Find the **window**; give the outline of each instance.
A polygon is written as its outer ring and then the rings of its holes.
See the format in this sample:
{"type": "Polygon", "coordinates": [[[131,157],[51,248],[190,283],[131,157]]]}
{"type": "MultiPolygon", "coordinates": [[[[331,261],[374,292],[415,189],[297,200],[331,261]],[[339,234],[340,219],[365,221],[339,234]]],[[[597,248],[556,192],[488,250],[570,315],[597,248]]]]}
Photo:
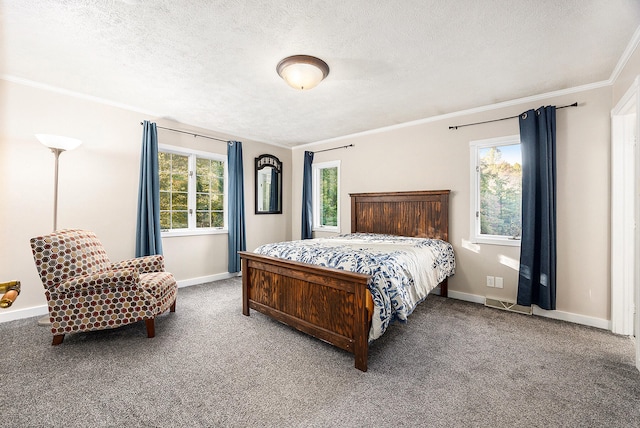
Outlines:
{"type": "Polygon", "coordinates": [[[471,142],[471,228],[471,242],[504,245],[520,245],[521,226],[522,186],[522,160],[519,136],[512,136],[471,142]]]}
{"type": "Polygon", "coordinates": [[[178,235],[206,233],[212,233],[217,231],[226,230],[226,194],[227,172],[226,157],[210,153],[193,151],[169,146],[160,146],[158,155],[159,161],[160,193],[160,223],[164,235],[178,235]]]}
{"type": "Polygon", "coordinates": [[[331,231],[339,231],[339,171],[340,161],[334,161],[332,162],[319,163],[313,165],[313,192],[314,230],[331,231]]]}

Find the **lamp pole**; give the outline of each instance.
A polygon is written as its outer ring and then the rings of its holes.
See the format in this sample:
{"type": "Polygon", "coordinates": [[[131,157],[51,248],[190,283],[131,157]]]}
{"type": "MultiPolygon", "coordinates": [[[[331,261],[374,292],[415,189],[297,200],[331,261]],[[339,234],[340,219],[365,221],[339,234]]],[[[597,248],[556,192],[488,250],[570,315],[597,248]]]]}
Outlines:
{"type": "Polygon", "coordinates": [[[56,148],[51,148],[51,150],[54,154],[55,159],[54,180],[54,197],[53,220],[53,231],[55,232],[57,229],[57,213],[58,191],[58,176],[59,158],[60,154],[64,151],[64,149],[56,148]]]}
{"type": "Polygon", "coordinates": [[[58,193],[58,181],[59,159],[60,154],[66,150],[73,150],[81,144],[81,141],[77,139],[62,136],[47,134],[36,134],[36,138],[44,145],[49,148],[54,155],[55,159],[54,180],[54,198],[53,221],[53,231],[57,231],[57,215],[58,193]]]}

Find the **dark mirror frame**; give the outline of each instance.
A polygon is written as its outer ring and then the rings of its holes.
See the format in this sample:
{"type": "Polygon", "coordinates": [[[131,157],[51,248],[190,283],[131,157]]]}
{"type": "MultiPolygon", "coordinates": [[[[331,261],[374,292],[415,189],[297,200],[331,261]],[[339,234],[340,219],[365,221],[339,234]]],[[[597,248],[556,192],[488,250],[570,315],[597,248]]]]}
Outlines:
{"type": "Polygon", "coordinates": [[[269,154],[263,154],[256,158],[255,159],[255,214],[282,214],[282,162],[276,157],[269,154]],[[272,177],[277,177],[276,187],[270,189],[269,196],[275,196],[275,202],[268,201],[269,205],[269,209],[261,209],[259,205],[260,171],[266,168],[272,169],[272,177]]]}

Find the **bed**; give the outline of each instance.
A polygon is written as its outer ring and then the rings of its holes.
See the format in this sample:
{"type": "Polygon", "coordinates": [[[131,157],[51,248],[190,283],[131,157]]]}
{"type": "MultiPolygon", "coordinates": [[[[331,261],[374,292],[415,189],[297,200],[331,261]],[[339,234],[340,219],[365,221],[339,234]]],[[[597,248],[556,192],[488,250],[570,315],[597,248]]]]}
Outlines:
{"type": "MultiPolygon", "coordinates": [[[[372,293],[368,290],[372,275],[295,261],[251,252],[240,252],[242,263],[242,312],[249,317],[251,308],[308,334],[354,354],[356,369],[367,371],[372,309],[372,293]]],[[[448,242],[448,204],[449,190],[363,193],[351,194],[351,233],[390,235],[438,239],[448,242]]],[[[440,295],[447,296],[447,281],[446,277],[439,283],[440,295]]]]}

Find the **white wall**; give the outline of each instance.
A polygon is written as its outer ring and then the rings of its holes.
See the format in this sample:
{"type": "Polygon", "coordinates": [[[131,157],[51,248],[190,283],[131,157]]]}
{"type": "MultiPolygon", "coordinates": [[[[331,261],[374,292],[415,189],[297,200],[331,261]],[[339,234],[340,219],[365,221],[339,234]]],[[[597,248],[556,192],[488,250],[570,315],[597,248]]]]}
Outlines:
{"type": "MultiPolygon", "coordinates": [[[[29,243],[31,237],[52,231],[54,155],[35,138],[35,133],[49,133],[78,138],[84,142],[77,150],[62,153],[60,158],[58,213],[58,228],[84,228],[94,231],[102,241],[111,259],[115,261],[134,256],[139,164],[142,135],[141,121],[147,119],[167,127],[189,130],[201,134],[242,141],[245,178],[247,238],[248,250],[263,243],[289,239],[291,150],[191,127],[163,119],[56,91],[0,80],[0,281],[21,280],[22,292],[13,306],[0,312],[0,321],[37,314],[46,303],[42,284],[35,269],[29,243]],[[280,215],[254,215],[254,158],[264,153],[275,154],[284,164],[284,212],[280,215]]],[[[180,282],[227,273],[227,234],[216,235],[164,238],[163,243],[167,270],[172,271],[180,282]]],[[[158,134],[160,143],[189,147],[226,155],[226,143],[160,130],[158,134]]]]}
{"type": "MultiPolygon", "coordinates": [[[[519,134],[518,119],[448,130],[449,126],[513,116],[529,109],[547,105],[563,106],[577,101],[580,107],[557,110],[557,171],[558,199],[557,203],[558,241],[557,311],[576,314],[584,318],[593,318],[596,325],[605,326],[610,318],[609,265],[609,161],[611,86],[524,103],[494,110],[430,122],[410,124],[335,140],[316,145],[294,149],[293,170],[300,173],[293,187],[294,207],[300,206],[303,150],[319,150],[353,143],[356,147],[315,154],[314,163],[341,159],[341,232],[350,232],[350,214],[349,193],[383,191],[450,189],[450,238],[457,256],[457,271],[448,284],[451,292],[515,301],[517,293],[517,267],[519,263],[519,248],[493,245],[469,245],[470,227],[470,141],[519,134]],[[504,277],[504,289],[487,288],[484,281],[487,275],[504,277]]],[[[300,220],[294,215],[292,229],[293,237],[300,236],[300,220]]]]}

